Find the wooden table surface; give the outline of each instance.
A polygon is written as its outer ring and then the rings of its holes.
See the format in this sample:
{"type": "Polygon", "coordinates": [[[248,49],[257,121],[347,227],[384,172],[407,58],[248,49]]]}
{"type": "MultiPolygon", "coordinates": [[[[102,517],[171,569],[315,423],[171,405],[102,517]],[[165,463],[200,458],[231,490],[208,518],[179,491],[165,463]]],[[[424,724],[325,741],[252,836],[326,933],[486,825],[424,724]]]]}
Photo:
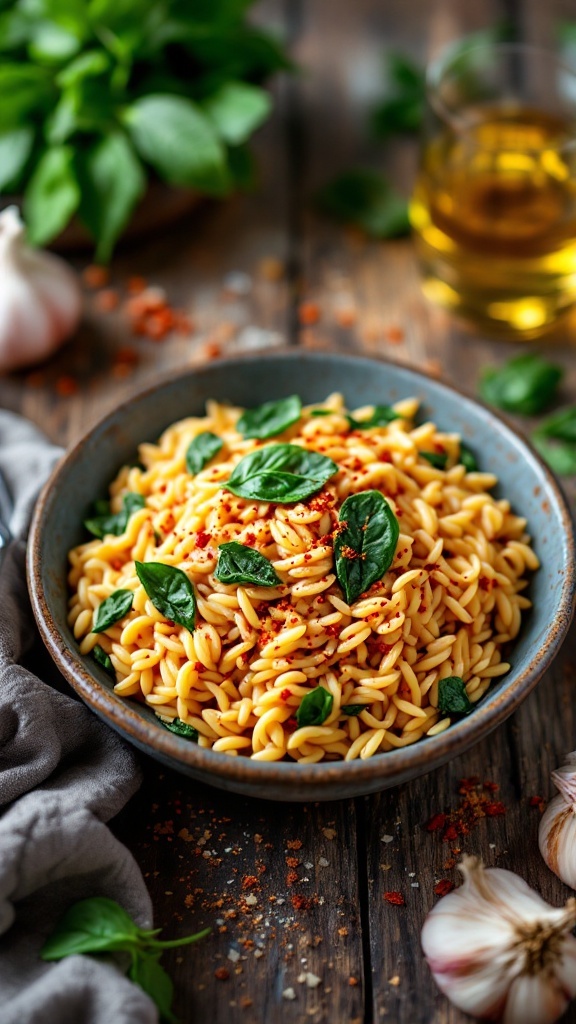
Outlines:
{"type": "MultiPolygon", "coordinates": [[[[576,641],[573,633],[551,670],[517,714],[481,745],[427,777],[378,796],[330,804],[277,805],[227,795],[174,774],[143,758],[144,785],[112,826],[134,853],[152,894],[156,922],[170,938],[211,925],[211,938],[164,957],[176,986],[175,1011],[183,1022],[354,1024],[377,1022],[463,1024],[466,1019],[437,992],[420,950],[420,929],[439,880],[456,881],[457,851],[481,854],[486,864],[514,869],[557,905],[570,893],[544,866],[537,849],[538,810],[529,798],[551,795],[550,772],[576,741],[572,669],[576,641]],[[433,814],[460,808],[459,779],[497,782],[506,814],[482,817],[468,836],[451,842],[423,827],[433,814]],[[406,905],[391,905],[383,894],[398,891],[406,905]]],[[[158,343],[132,336],[123,311],[101,312],[95,293],[86,292],[86,320],[72,344],[39,373],[0,379],[0,406],[23,412],[60,443],[70,443],[118,402],[162,373],[240,350],[263,350],[284,344],[363,352],[416,365],[474,392],[480,366],[507,358],[516,348],[470,332],[427,304],[421,294],[410,240],[376,243],[317,216],[310,201],[318,187],[337,171],[360,164],[383,169],[407,193],[417,157],[415,140],[371,143],[366,130],[366,113],[382,89],[383,53],[393,47],[423,59],[452,37],[512,18],[522,39],[549,41],[559,20],[571,12],[568,0],[467,4],[446,0],[428,4],[417,0],[271,0],[260,5],[259,17],[284,30],[303,69],[297,78],[275,82],[276,114],[257,139],[262,182],[257,192],[219,204],[207,203],[174,227],[120,250],[112,265],[112,282],[125,294],[127,279],[136,274],[166,289],[172,303],[189,312],[195,332],[158,343]],[[319,323],[301,327],[297,311],[304,300],[318,304],[319,323]],[[128,346],[138,355],[134,366],[121,351],[128,346]]],[[[563,399],[576,399],[576,320],[537,349],[550,348],[566,370],[563,399]]],[[[576,1023],[576,1004],[564,1019],[576,1023]]]]}

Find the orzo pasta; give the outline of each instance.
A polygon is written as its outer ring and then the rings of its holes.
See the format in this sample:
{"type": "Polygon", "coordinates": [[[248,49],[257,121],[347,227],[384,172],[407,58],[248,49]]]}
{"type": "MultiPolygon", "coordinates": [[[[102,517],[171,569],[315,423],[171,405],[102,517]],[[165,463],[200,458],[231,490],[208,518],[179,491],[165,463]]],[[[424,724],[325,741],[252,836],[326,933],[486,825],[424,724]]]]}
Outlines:
{"type": "Polygon", "coordinates": [[[89,522],[97,537],[70,551],[70,624],[84,654],[94,653],[113,675],[115,693],[147,703],[164,722],[216,751],[268,761],[291,759],[301,762],[363,758],[410,744],[448,728],[456,712],[469,710],[509,667],[502,650],[519,632],[529,572],[539,567],[522,519],[489,493],[497,478],[475,468],[457,435],[440,432],[432,422],[415,425],[418,402],[410,398],[390,407],[366,407],[349,416],[340,395],[333,395],[320,407],[302,407],[295,398],[261,407],[255,416],[211,400],[205,417],[185,419],[169,427],[157,443],[140,445],[137,465],[123,467],[110,487],[110,508],[89,522]]]}

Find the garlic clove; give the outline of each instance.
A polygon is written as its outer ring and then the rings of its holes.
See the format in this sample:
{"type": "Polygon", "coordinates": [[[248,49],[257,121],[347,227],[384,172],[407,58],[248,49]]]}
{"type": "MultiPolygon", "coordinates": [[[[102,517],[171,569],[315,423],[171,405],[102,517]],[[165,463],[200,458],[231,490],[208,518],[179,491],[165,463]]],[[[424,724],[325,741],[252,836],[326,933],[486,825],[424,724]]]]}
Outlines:
{"type": "Polygon", "coordinates": [[[549,803],[540,821],[538,838],[540,851],[548,867],[564,882],[572,888],[576,890],[576,751],[566,756],[566,763],[559,769],[553,772],[551,777],[559,792],[549,803]]]}
{"type": "Polygon", "coordinates": [[[77,277],[71,268],[57,256],[27,246],[24,239],[24,227],[16,207],[9,207],[0,214],[0,373],[25,367],[46,359],[69,337],[78,324],[82,309],[81,291],[77,277]]]}

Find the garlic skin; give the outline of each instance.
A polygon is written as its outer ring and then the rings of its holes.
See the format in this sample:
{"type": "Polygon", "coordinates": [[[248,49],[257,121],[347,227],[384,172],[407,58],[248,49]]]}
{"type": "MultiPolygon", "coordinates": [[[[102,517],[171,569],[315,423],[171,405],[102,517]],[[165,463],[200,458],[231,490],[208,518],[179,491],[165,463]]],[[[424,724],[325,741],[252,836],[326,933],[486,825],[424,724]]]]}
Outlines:
{"type": "Polygon", "coordinates": [[[553,1024],[564,1012],[570,999],[576,995],[576,939],[569,933],[576,922],[576,899],[570,899],[564,908],[553,908],[514,873],[499,868],[485,869],[477,857],[464,857],[459,867],[464,877],[463,885],[440,900],[428,915],[422,930],[422,947],[438,987],[460,1009],[474,1016],[507,1024],[553,1024]]]}
{"type": "Polygon", "coordinates": [[[549,803],[541,819],[539,829],[539,845],[540,851],[548,867],[564,882],[573,889],[576,889],[576,751],[566,755],[566,764],[550,775],[559,792],[549,803]]]}
{"type": "Polygon", "coordinates": [[[60,258],[41,250],[35,250],[26,245],[24,234],[24,226],[16,207],[10,206],[0,213],[0,373],[36,364],[51,355],[76,328],[82,311],[82,298],[78,281],[72,269],[60,258]]]}

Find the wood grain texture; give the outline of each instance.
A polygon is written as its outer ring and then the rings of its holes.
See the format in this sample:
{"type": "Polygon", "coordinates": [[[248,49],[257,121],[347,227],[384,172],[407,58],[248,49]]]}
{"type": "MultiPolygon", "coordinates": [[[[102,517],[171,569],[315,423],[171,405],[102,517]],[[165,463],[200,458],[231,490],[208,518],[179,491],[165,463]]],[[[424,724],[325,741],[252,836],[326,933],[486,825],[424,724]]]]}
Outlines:
{"type": "MultiPolygon", "coordinates": [[[[528,798],[551,795],[549,772],[576,743],[572,671],[576,644],[573,633],[553,668],[512,720],[473,750],[428,777],[382,795],[334,805],[274,805],[245,800],[194,784],[143,758],[144,785],[113,825],[142,868],[154,902],[156,922],[170,939],[211,924],[213,935],[197,946],[173,951],[164,958],[176,986],[175,1011],[184,1024],[209,1020],[217,1024],[377,1024],[463,1024],[470,1019],[452,1008],[436,989],[420,951],[420,931],[438,880],[457,881],[454,850],[481,854],[487,864],[515,869],[555,905],[569,892],[542,864],[536,842],[539,813],[528,798]],[[459,780],[496,781],[507,814],[483,817],[469,834],[449,843],[424,827],[433,813],[454,811],[462,802],[459,780]],[[390,891],[402,893],[406,905],[396,907],[384,898],[390,891]]],[[[568,0],[463,4],[458,0],[440,0],[432,6],[417,0],[271,0],[260,5],[260,16],[293,38],[295,56],[306,69],[298,78],[276,84],[277,112],[258,140],[262,177],[259,192],[218,205],[207,203],[175,227],[119,251],[112,268],[112,283],[123,291],[131,275],[144,274],[192,317],[195,332],[160,344],[129,336],[123,313],[100,313],[94,294],[88,294],[85,322],[77,338],[33,380],[26,374],[0,379],[0,405],[24,412],[56,439],[68,444],[128,394],[167,371],[241,348],[265,348],[280,342],[369,353],[409,363],[475,392],[480,367],[509,357],[517,348],[482,336],[458,324],[423,300],[410,241],[374,243],[319,216],[311,200],[318,188],[338,171],[361,164],[384,170],[407,194],[417,158],[417,142],[408,138],[383,145],[368,138],[367,114],[383,88],[383,51],[397,47],[423,60],[450,39],[512,17],[526,39],[549,39],[557,19],[573,14],[568,0]],[[117,374],[117,351],[128,344],[137,350],[138,366],[128,378],[117,374]],[[61,374],[73,374],[80,388],[67,398],[54,390],[61,374]],[[246,292],[230,292],[228,274],[237,270],[249,275],[246,292]],[[302,302],[317,305],[317,323],[301,324],[302,302]],[[269,274],[270,259],[277,261],[281,274],[269,274]]],[[[575,318],[542,344],[566,370],[563,399],[576,397],[575,318]]],[[[564,1019],[576,1024],[576,1007],[564,1019]]]]}

